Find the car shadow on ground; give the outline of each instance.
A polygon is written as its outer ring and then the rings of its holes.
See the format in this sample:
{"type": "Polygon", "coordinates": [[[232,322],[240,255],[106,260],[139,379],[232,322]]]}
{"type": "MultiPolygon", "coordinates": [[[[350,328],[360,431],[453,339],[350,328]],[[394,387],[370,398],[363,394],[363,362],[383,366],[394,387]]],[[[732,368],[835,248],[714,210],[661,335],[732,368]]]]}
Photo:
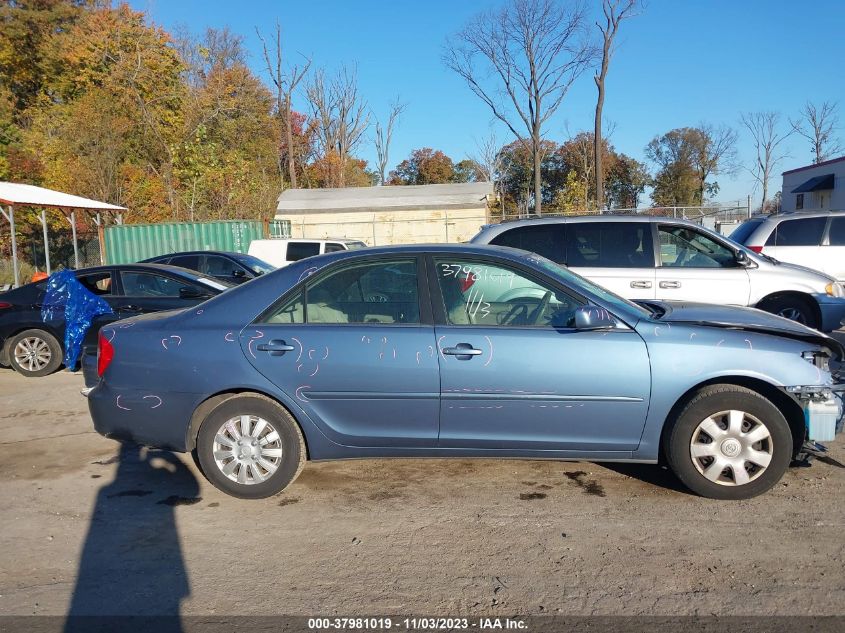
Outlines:
{"type": "Polygon", "coordinates": [[[143,616],[136,624],[143,625],[146,618],[155,616],[155,630],[169,633],[182,630],[179,616],[181,603],[190,593],[190,580],[181,549],[175,517],[175,506],[199,502],[199,485],[191,471],[172,453],[123,444],[118,455],[107,462],[118,461],[115,479],[99,491],[81,554],[78,572],[64,631],[110,630],[110,616],[143,616]]]}
{"type": "Polygon", "coordinates": [[[696,496],[680,482],[673,472],[666,466],[651,464],[602,462],[597,465],[622,475],[651,485],[687,495],[696,496]]]}

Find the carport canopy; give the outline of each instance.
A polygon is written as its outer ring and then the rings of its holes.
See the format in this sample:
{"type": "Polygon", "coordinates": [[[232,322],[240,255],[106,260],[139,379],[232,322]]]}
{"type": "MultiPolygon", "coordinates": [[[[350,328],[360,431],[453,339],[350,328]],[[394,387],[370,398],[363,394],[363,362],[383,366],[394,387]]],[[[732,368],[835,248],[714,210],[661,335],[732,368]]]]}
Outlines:
{"type": "Polygon", "coordinates": [[[828,174],[824,175],[813,177],[791,191],[791,193],[801,193],[818,191],[823,190],[830,190],[834,188],[834,174],[828,174]]]}
{"type": "MultiPolygon", "coordinates": [[[[0,205],[5,205],[7,209],[0,208],[0,212],[10,224],[14,281],[15,286],[19,286],[19,276],[14,216],[15,206],[29,206],[70,210],[69,221],[72,225],[75,259],[78,268],[78,256],[76,236],[75,210],[108,211],[126,211],[124,207],[28,184],[7,182],[0,182],[0,205]]],[[[44,233],[46,268],[50,274],[49,249],[46,216],[42,209],[41,220],[44,233]]]]}

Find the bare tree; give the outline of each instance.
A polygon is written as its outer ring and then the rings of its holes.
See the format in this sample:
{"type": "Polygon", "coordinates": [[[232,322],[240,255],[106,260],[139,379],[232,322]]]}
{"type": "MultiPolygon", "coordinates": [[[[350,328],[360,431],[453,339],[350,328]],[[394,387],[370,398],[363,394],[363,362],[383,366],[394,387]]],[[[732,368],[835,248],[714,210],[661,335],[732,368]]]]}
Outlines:
{"type": "Polygon", "coordinates": [[[791,135],[791,131],[785,133],[779,132],[780,113],[768,111],[767,112],[741,113],[741,123],[750,133],[754,141],[756,152],[756,160],[751,172],[754,178],[762,186],[762,195],[761,210],[765,211],[768,194],[768,186],[770,178],[777,164],[787,155],[778,148],[791,135]]]}
{"type": "Polygon", "coordinates": [[[332,186],[343,187],[345,183],[345,170],[348,158],[361,142],[368,127],[370,116],[366,102],[359,96],[356,72],[343,67],[334,78],[327,81],[323,69],[317,70],[307,88],[307,93],[317,128],[317,138],[323,158],[331,161],[333,156],[337,161],[338,165],[337,173],[331,173],[332,186]]]}
{"type": "Polygon", "coordinates": [[[542,190],[541,169],[543,157],[543,125],[559,108],[574,81],[581,75],[594,58],[594,49],[586,37],[584,5],[578,0],[564,4],[554,0],[509,0],[508,4],[498,11],[483,13],[471,20],[466,27],[447,42],[443,56],[444,64],[464,79],[472,90],[531,152],[533,167],[534,211],[539,216],[542,212],[542,190]],[[489,76],[496,77],[495,86],[486,85],[489,76]],[[479,57],[487,63],[478,64],[479,57]]]}
{"type": "Polygon", "coordinates": [[[495,183],[501,170],[502,160],[500,152],[501,146],[494,130],[491,129],[490,134],[480,141],[476,141],[476,152],[470,155],[469,159],[473,161],[487,182],[495,183]]]}
{"type": "Polygon", "coordinates": [[[602,209],[604,198],[604,177],[602,159],[602,115],[605,97],[605,88],[606,78],[610,62],[614,52],[613,43],[622,20],[635,15],[639,0],[603,0],[602,7],[604,15],[604,22],[595,22],[602,35],[603,43],[601,63],[599,69],[593,77],[598,91],[594,123],[594,139],[593,150],[595,171],[594,175],[597,206],[602,209]]]}
{"type": "Polygon", "coordinates": [[[692,163],[698,177],[698,189],[697,196],[700,204],[704,206],[705,192],[715,193],[718,189],[718,184],[708,185],[707,180],[711,175],[726,174],[735,174],[738,169],[736,152],[737,132],[729,126],[724,125],[716,127],[706,123],[701,123],[692,135],[693,142],[692,163]]]}
{"type": "Polygon", "coordinates": [[[379,184],[384,185],[386,171],[389,159],[389,150],[392,139],[392,135],[396,124],[399,118],[406,108],[407,104],[401,103],[398,98],[390,105],[386,127],[380,121],[376,120],[376,130],[375,145],[377,153],[377,158],[379,178],[379,184]]]}
{"type": "MultiPolygon", "coordinates": [[[[287,148],[287,169],[290,187],[297,188],[297,178],[295,162],[295,152],[293,142],[292,105],[292,95],[309,70],[311,63],[310,58],[305,58],[301,66],[295,65],[287,70],[283,69],[283,55],[281,27],[277,20],[275,32],[275,49],[271,58],[266,41],[256,27],[256,32],[263,45],[263,54],[267,70],[272,82],[276,89],[276,112],[281,123],[287,148]]],[[[279,151],[279,168],[281,173],[282,152],[279,151]]]]}
{"type": "Polygon", "coordinates": [[[813,162],[817,164],[826,160],[843,151],[843,146],[841,142],[836,136],[836,132],[839,128],[838,109],[838,103],[825,101],[820,106],[807,101],[798,118],[794,121],[790,119],[790,123],[794,131],[811,142],[813,157],[813,162]]]}

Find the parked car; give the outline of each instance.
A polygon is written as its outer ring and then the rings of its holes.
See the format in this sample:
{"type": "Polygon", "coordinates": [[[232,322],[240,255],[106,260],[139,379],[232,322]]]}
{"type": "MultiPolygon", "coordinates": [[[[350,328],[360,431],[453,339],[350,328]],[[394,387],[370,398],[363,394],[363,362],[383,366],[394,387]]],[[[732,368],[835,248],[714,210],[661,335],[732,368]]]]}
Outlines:
{"type": "Polygon", "coordinates": [[[804,266],[821,271],[841,281],[845,281],[845,211],[828,211],[826,212],[802,212],[786,213],[755,217],[747,220],[738,226],[730,236],[732,240],[746,246],[755,252],[771,256],[780,261],[804,266]]]}
{"type": "Polygon", "coordinates": [[[139,263],[154,263],[167,264],[192,270],[234,285],[240,284],[272,271],[277,268],[258,258],[248,254],[219,251],[192,251],[162,255],[144,260],[139,263]]]}
{"type": "MultiPolygon", "coordinates": [[[[175,267],[155,264],[130,264],[87,268],[76,271],[77,279],[89,290],[109,303],[115,313],[97,317],[86,338],[86,343],[96,343],[96,332],[101,325],[107,322],[157,311],[196,305],[230,287],[230,284],[206,278],[193,271],[175,267]]],[[[39,377],[47,375],[61,367],[64,351],[64,322],[44,322],[40,311],[46,289],[47,280],[25,285],[0,294],[0,365],[10,366],[26,377],[39,377]]]]}
{"type": "Polygon", "coordinates": [[[728,305],[756,307],[826,332],[838,329],[845,315],[845,287],[831,276],[799,266],[783,263],[764,254],[758,254],[713,231],[692,222],[661,217],[600,215],[526,220],[488,226],[472,239],[473,243],[516,247],[539,253],[630,300],[696,301],[728,305]]]}
{"type": "Polygon", "coordinates": [[[249,246],[248,253],[265,261],[279,268],[286,266],[293,262],[320,254],[365,248],[366,244],[360,240],[332,239],[264,239],[252,241],[249,246]]]}
{"type": "Polygon", "coordinates": [[[410,245],[333,253],[298,262],[210,299],[202,308],[131,319],[101,330],[96,384],[87,394],[95,429],[107,437],[193,453],[207,479],[219,489],[241,498],[263,498],[281,491],[295,479],[305,461],[363,457],[508,457],[656,463],[663,453],[674,471],[691,490],[713,498],[738,499],[761,494],[780,479],[793,457],[809,450],[804,440],[829,440],[842,428],[842,404],[827,362],[845,351],[837,341],[813,329],[755,309],[653,302],[649,308],[632,303],[544,258],[518,250],[469,245],[410,245]],[[490,288],[480,296],[475,283],[490,288]]]}

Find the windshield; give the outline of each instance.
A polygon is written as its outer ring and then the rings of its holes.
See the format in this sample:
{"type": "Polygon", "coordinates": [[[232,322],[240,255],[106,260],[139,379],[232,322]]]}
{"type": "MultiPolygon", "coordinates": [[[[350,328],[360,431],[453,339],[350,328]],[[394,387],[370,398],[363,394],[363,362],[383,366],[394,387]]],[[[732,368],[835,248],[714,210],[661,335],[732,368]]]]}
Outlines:
{"type": "Polygon", "coordinates": [[[537,264],[551,274],[561,278],[568,284],[578,288],[583,288],[604,302],[610,308],[620,308],[624,311],[636,313],[640,318],[650,318],[653,313],[644,307],[621,297],[585,278],[573,272],[569,269],[537,254],[532,253],[526,257],[531,262],[537,264]]]}
{"type": "Polygon", "coordinates": [[[237,261],[248,268],[256,274],[260,275],[274,271],[277,268],[266,262],[248,254],[238,254],[233,256],[237,261]]]}
{"type": "Polygon", "coordinates": [[[352,241],[348,242],[344,242],[348,250],[356,250],[366,248],[366,244],[360,241],[352,241]]]}

